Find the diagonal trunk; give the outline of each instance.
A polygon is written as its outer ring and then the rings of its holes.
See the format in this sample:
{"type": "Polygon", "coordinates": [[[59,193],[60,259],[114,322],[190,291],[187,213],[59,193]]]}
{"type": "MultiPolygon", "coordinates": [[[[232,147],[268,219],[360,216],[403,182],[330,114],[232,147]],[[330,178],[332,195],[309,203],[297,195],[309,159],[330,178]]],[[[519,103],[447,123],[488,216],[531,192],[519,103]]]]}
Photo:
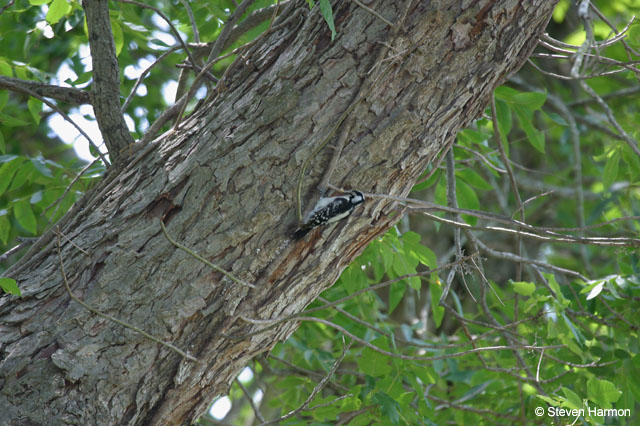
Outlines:
{"type": "MultiPolygon", "coordinates": [[[[293,2],[283,11],[272,31],[229,71],[221,92],[184,121],[179,131],[167,133],[132,156],[127,165],[109,171],[103,182],[75,206],[59,225],[65,271],[73,293],[94,308],[140,328],[189,352],[199,360],[195,363],[138,334],[88,311],[70,298],[63,282],[54,233],[48,233],[10,273],[24,290],[22,299],[4,296],[0,302],[0,424],[179,424],[196,419],[215,396],[225,393],[236,374],[250,359],[289,335],[297,326],[290,322],[251,337],[241,337],[263,327],[243,321],[240,317],[267,319],[299,312],[335,281],[344,267],[374,238],[387,230],[398,219],[393,202],[369,198],[350,219],[312,232],[299,243],[287,237],[296,225],[296,187],[301,166],[338,123],[331,145],[346,131],[346,144],[330,181],[336,186],[404,196],[433,157],[453,140],[457,131],[483,111],[494,88],[524,63],[549,19],[555,0],[414,1],[396,34],[385,22],[352,2],[338,1],[333,10],[338,35],[333,42],[317,8],[309,12],[304,1],[293,2]],[[160,229],[162,220],[173,238],[256,288],[239,285],[171,244],[160,229]]],[[[329,146],[311,159],[303,184],[303,199],[313,203],[316,187],[334,151],[329,146]]],[[[408,2],[373,1],[368,5],[392,23],[399,23],[408,2]]]]}

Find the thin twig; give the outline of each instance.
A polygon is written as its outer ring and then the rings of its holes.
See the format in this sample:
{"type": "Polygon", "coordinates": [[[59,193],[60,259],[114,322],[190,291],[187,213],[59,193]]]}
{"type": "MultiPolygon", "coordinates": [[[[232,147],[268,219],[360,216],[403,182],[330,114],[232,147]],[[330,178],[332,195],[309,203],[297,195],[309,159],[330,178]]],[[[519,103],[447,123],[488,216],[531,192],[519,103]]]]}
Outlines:
{"type": "Polygon", "coordinates": [[[534,62],[529,59],[527,62],[540,72],[546,75],[562,80],[572,81],[575,80],[581,81],[598,77],[610,76],[616,74],[626,71],[626,69],[621,69],[603,72],[601,73],[585,75],[581,75],[577,77],[563,75],[547,71],[538,66],[534,62]]]}
{"type": "Polygon", "coordinates": [[[246,399],[250,405],[256,417],[259,421],[264,423],[266,421],[265,420],[259,409],[256,405],[253,399],[253,398],[248,391],[237,377],[236,377],[235,381],[242,391],[246,399]]]}
{"type": "Polygon", "coordinates": [[[513,422],[517,421],[518,419],[512,416],[505,414],[486,409],[479,409],[474,407],[456,404],[440,398],[428,393],[425,393],[425,397],[441,404],[447,407],[454,408],[458,410],[466,411],[482,415],[487,414],[495,417],[502,418],[509,420],[513,422]]]}
{"type": "Polygon", "coordinates": [[[490,248],[476,238],[476,243],[483,252],[490,256],[497,258],[520,263],[539,266],[550,270],[579,278],[585,282],[589,281],[588,278],[576,271],[571,270],[540,261],[539,261],[518,256],[512,253],[495,250],[490,248]]]}
{"type": "Polygon", "coordinates": [[[17,245],[8,250],[0,256],[0,262],[2,262],[9,258],[10,256],[24,248],[33,244],[34,244],[35,241],[31,239],[27,240],[25,240],[21,242],[17,245]]]}
{"type": "Polygon", "coordinates": [[[542,359],[544,355],[544,350],[542,350],[540,354],[539,362],[538,362],[536,374],[536,382],[540,382],[539,373],[540,375],[540,370],[542,359]]]}
{"type": "Polygon", "coordinates": [[[382,16],[377,12],[371,8],[362,3],[358,0],[352,0],[353,2],[359,6],[379,19],[393,29],[397,28],[394,24],[382,16]]]}
{"type": "Polygon", "coordinates": [[[95,150],[100,158],[107,167],[111,166],[109,162],[102,153],[98,147],[83,129],[77,124],[63,111],[56,105],[37,93],[25,87],[19,87],[12,82],[6,81],[3,83],[7,86],[12,87],[15,91],[19,91],[40,100],[52,109],[59,113],[63,118],[74,126],[78,131],[89,143],[95,150]]]}
{"type": "MultiPolygon", "coordinates": [[[[192,99],[199,87],[199,83],[202,78],[213,66],[218,60],[218,56],[220,55],[225,44],[234,25],[246,11],[256,0],[244,0],[234,11],[231,15],[218,36],[210,51],[208,61],[202,69],[196,76],[188,92],[182,97],[180,101],[184,100],[181,106],[174,124],[173,129],[177,130],[187,106],[188,102],[192,99]]],[[[275,17],[277,13],[277,7],[273,15],[269,28],[253,41],[256,42],[264,37],[271,29],[275,17]]]]}
{"type": "Polygon", "coordinates": [[[125,102],[124,103],[121,109],[121,112],[125,112],[132,100],[136,93],[137,89],[151,69],[160,63],[164,59],[168,56],[176,51],[182,47],[179,46],[174,46],[163,53],[157,58],[145,69],[143,71],[138,78],[125,102]]]}
{"type": "Polygon", "coordinates": [[[59,236],[61,236],[75,248],[79,251],[82,252],[85,256],[89,256],[89,253],[85,250],[80,247],[70,239],[57,228],[56,230],[56,234],[59,236]]]}
{"type": "MultiPolygon", "coordinates": [[[[366,292],[373,291],[383,288],[395,283],[414,277],[429,275],[454,266],[474,256],[468,256],[457,262],[450,263],[434,269],[413,274],[407,274],[378,284],[367,287],[335,301],[326,304],[319,307],[311,308],[301,313],[306,315],[315,312],[339,305],[366,292]]],[[[261,324],[268,324],[268,326],[252,332],[240,335],[230,335],[222,334],[226,339],[233,340],[242,340],[255,335],[261,334],[273,328],[286,321],[296,320],[300,314],[292,314],[281,317],[265,320],[261,320],[261,324]]]]}
{"type": "MultiPolygon", "coordinates": [[[[393,358],[408,360],[421,361],[428,362],[438,360],[462,357],[466,355],[479,352],[503,350],[532,350],[553,349],[566,348],[566,345],[550,345],[546,346],[526,345],[515,345],[507,346],[503,345],[473,348],[468,350],[450,354],[446,354],[434,356],[414,356],[398,354],[381,349],[367,341],[353,334],[341,326],[325,319],[314,317],[309,317],[302,316],[294,318],[299,321],[317,322],[328,326],[344,334],[359,343],[374,351],[393,358]]],[[[263,324],[264,320],[258,320],[239,315],[239,317],[246,322],[253,324],[263,324]]]]}
{"type": "MultiPolygon", "coordinates": [[[[281,363],[292,369],[294,373],[298,373],[302,375],[321,379],[321,378],[325,376],[324,372],[322,373],[311,370],[306,369],[296,365],[284,359],[277,357],[272,354],[268,354],[268,359],[272,359],[281,363]]],[[[349,388],[338,383],[329,382],[328,386],[338,392],[345,392],[349,391],[349,388]]],[[[273,371],[269,371],[270,375],[273,371]]],[[[267,362],[266,358],[264,362],[267,362]]]]}
{"type": "MultiPolygon", "coordinates": [[[[67,186],[63,194],[54,201],[48,206],[47,206],[43,212],[45,214],[54,206],[55,206],[63,200],[69,192],[75,183],[79,180],[81,176],[85,173],[94,165],[100,160],[96,159],[83,168],[72,180],[67,186]]],[[[57,206],[56,209],[51,216],[55,216],[57,211],[57,206]]]]}
{"type": "Polygon", "coordinates": [[[9,0],[6,5],[5,5],[1,8],[0,9],[0,15],[5,12],[5,10],[12,6],[15,2],[15,0],[9,0]]]}
{"type": "Polygon", "coordinates": [[[163,21],[168,25],[172,34],[175,38],[181,45],[194,67],[197,67],[197,63],[193,57],[190,50],[185,42],[182,38],[180,34],[171,21],[161,10],[156,7],[143,3],[133,0],[115,0],[122,3],[132,4],[139,7],[148,9],[153,11],[160,16],[163,21]]]}
{"type": "Polygon", "coordinates": [[[180,2],[183,6],[187,12],[191,25],[194,38],[194,42],[199,43],[200,43],[200,40],[198,28],[196,24],[192,9],[191,8],[188,1],[186,0],[180,0],[180,2]]]}
{"type": "Polygon", "coordinates": [[[337,143],[334,148],[334,152],[332,157],[318,186],[318,191],[322,197],[325,193],[328,185],[339,160],[344,146],[348,137],[349,132],[352,126],[352,120],[348,120],[345,124],[338,138],[337,143]]]}
{"type": "Polygon", "coordinates": [[[217,266],[205,259],[201,256],[192,250],[181,244],[177,242],[169,235],[163,222],[161,220],[160,223],[163,232],[168,241],[175,246],[215,270],[221,273],[236,283],[242,285],[252,288],[255,288],[255,285],[244,281],[238,278],[229,272],[217,266]]]}
{"type": "Polygon", "coordinates": [[[261,423],[260,426],[263,426],[278,423],[294,416],[307,408],[309,404],[321,390],[325,387],[345,357],[352,344],[352,340],[344,346],[344,336],[343,339],[343,350],[341,356],[336,360],[328,373],[314,388],[309,396],[301,406],[294,410],[276,419],[266,422],[261,423]]]}
{"type": "Polygon", "coordinates": [[[502,174],[507,173],[507,171],[503,169],[502,169],[495,165],[485,156],[481,153],[468,147],[466,147],[462,145],[457,145],[454,147],[459,148],[469,152],[475,156],[479,158],[489,167],[493,170],[497,172],[502,174]]]}
{"type": "MultiPolygon", "coordinates": [[[[419,212],[427,215],[435,220],[470,229],[498,231],[515,235],[520,234],[526,237],[546,241],[588,244],[602,246],[635,246],[640,245],[640,239],[623,237],[577,237],[557,232],[576,232],[599,227],[613,223],[609,221],[604,223],[586,226],[582,228],[568,228],[538,227],[497,214],[474,210],[448,207],[420,200],[373,193],[364,193],[365,197],[389,199],[400,202],[411,211],[419,212]],[[516,230],[512,229],[490,226],[475,226],[454,221],[428,214],[428,210],[459,213],[520,228],[516,230]],[[533,232],[538,232],[544,235],[533,234],[533,232]],[[522,230],[532,231],[527,232],[522,230]]],[[[633,217],[618,218],[627,221],[637,220],[633,217]]]]}
{"type": "MultiPolygon", "coordinates": [[[[447,189],[447,203],[449,207],[458,208],[456,190],[455,161],[453,149],[450,149],[446,155],[446,163],[447,177],[446,181],[447,189]]],[[[461,238],[461,232],[459,228],[454,228],[453,232],[454,236],[455,252],[455,257],[457,261],[463,258],[461,238]]],[[[459,268],[451,268],[447,277],[445,286],[443,289],[439,302],[446,300],[455,275],[459,268]]],[[[466,282],[464,278],[464,273],[460,268],[460,274],[464,285],[468,293],[476,304],[478,303],[466,282]]],[[[461,223],[462,219],[458,214],[452,213],[452,217],[457,221],[461,223]]]]}

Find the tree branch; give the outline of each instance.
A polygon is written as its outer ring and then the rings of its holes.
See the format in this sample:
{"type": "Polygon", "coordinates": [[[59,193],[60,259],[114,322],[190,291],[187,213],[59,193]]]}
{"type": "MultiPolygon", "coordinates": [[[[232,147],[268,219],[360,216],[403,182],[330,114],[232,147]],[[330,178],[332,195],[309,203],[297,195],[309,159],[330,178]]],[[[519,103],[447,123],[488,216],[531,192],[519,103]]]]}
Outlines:
{"type": "Polygon", "coordinates": [[[35,81],[25,80],[9,77],[0,76],[0,89],[6,89],[31,96],[30,93],[35,93],[41,96],[57,100],[73,105],[81,105],[90,103],[90,93],[87,91],[70,87],[65,87],[47,84],[35,81]],[[24,90],[25,87],[29,91],[24,90]]]}
{"type": "Polygon", "coordinates": [[[108,0],[83,0],[83,6],[86,16],[93,70],[92,97],[92,103],[97,122],[112,161],[118,162],[124,149],[133,144],[134,142],[121,112],[119,69],[111,27],[108,0]]]}
{"type": "Polygon", "coordinates": [[[23,93],[31,96],[41,101],[52,109],[57,112],[67,121],[78,130],[78,131],[96,151],[98,155],[105,165],[107,167],[111,166],[109,162],[102,153],[96,144],[82,128],[70,118],[68,114],[67,114],[56,105],[30,89],[26,87],[22,87],[20,88],[12,82],[5,80],[4,84],[9,87],[13,87],[14,91],[23,93]]]}

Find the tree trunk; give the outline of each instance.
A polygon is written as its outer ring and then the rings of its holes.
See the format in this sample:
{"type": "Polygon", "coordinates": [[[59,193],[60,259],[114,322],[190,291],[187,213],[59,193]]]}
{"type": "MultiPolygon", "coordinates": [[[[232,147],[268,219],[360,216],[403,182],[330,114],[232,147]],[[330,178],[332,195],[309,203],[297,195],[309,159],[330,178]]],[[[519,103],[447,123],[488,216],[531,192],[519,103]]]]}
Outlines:
{"type": "Polygon", "coordinates": [[[136,153],[124,167],[110,169],[102,183],[85,196],[59,223],[62,266],[54,232],[49,232],[9,273],[22,287],[22,299],[4,295],[0,303],[0,424],[179,424],[197,419],[216,395],[224,394],[237,374],[250,359],[291,334],[297,326],[291,321],[247,338],[246,334],[265,328],[240,318],[271,319],[299,312],[335,281],[343,269],[374,239],[400,219],[396,205],[388,200],[368,198],[349,219],[311,232],[304,240],[294,241],[289,237],[296,224],[296,188],[301,165],[340,123],[328,146],[312,159],[303,181],[303,199],[310,205],[318,198],[315,189],[343,132],[347,140],[330,182],[337,186],[404,197],[432,158],[453,140],[458,130],[482,113],[494,88],[522,65],[531,52],[553,9],[555,0],[414,1],[407,10],[407,1],[375,1],[367,5],[398,27],[397,31],[368,11],[349,1],[334,2],[335,41],[316,7],[310,12],[303,1],[292,2],[280,15],[273,30],[229,70],[216,98],[200,107],[176,132],[170,131],[136,153]],[[186,351],[199,361],[193,362],[131,330],[91,312],[69,297],[61,271],[63,265],[72,292],[93,308],[135,326],[186,351]],[[238,284],[171,244],[161,231],[161,220],[173,238],[256,288],[238,284]]]}

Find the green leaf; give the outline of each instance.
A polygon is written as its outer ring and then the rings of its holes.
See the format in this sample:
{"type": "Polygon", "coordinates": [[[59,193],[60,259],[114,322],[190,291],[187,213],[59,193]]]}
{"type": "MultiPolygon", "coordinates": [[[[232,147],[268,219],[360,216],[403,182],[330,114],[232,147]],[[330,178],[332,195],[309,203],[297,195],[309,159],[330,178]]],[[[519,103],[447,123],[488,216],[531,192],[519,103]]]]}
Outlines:
{"type": "MultiPolygon", "coordinates": [[[[8,102],[9,97],[8,92],[9,91],[3,90],[5,91],[0,91],[0,110],[2,110],[8,102]]],[[[2,65],[8,65],[0,60],[0,75],[3,75],[2,69],[2,65]]],[[[10,67],[8,71],[11,71],[10,67]]]]}
{"type": "Polygon", "coordinates": [[[545,152],[545,135],[534,127],[532,120],[533,116],[532,111],[516,104],[514,110],[519,122],[525,132],[530,143],[535,149],[544,154],[545,152]]]}
{"type": "Polygon", "coordinates": [[[92,71],[90,71],[79,74],[78,78],[72,81],[68,78],[66,82],[71,85],[75,86],[82,85],[87,82],[90,81],[93,75],[92,71]]]}
{"type": "Polygon", "coordinates": [[[6,293],[18,296],[22,296],[20,290],[17,285],[17,282],[13,279],[4,277],[0,277],[0,288],[6,293]]]}
{"type": "Polygon", "coordinates": [[[629,145],[625,144],[622,150],[622,157],[627,166],[625,169],[629,176],[631,180],[637,180],[640,176],[640,158],[635,153],[629,145]]]}
{"type": "Polygon", "coordinates": [[[529,297],[530,296],[534,293],[536,288],[535,283],[527,282],[513,282],[512,280],[511,284],[513,285],[514,289],[515,292],[521,295],[529,297]]]}
{"type": "Polygon", "coordinates": [[[372,400],[378,407],[383,415],[393,424],[398,424],[400,419],[399,410],[399,406],[397,402],[385,393],[381,392],[377,392],[373,397],[372,400]]]}
{"type": "Polygon", "coordinates": [[[50,0],[29,0],[29,3],[34,6],[38,6],[50,3],[52,1],[50,0]]]}
{"type": "Polygon", "coordinates": [[[542,273],[547,279],[550,287],[555,294],[556,298],[561,305],[565,307],[569,306],[570,302],[564,296],[556,279],[554,275],[550,273],[542,273]]]}
{"type": "Polygon", "coordinates": [[[22,157],[15,157],[15,158],[3,164],[0,168],[0,196],[4,193],[9,185],[11,183],[16,172],[20,166],[26,159],[22,157]]]}
{"type": "Polygon", "coordinates": [[[512,116],[512,112],[510,106],[505,102],[500,100],[496,100],[496,116],[498,124],[498,128],[501,140],[508,156],[508,136],[512,128],[513,122],[512,116]]]}
{"type": "Polygon", "coordinates": [[[412,231],[407,231],[402,237],[404,244],[405,252],[420,263],[432,269],[437,268],[437,258],[434,252],[430,248],[425,246],[420,243],[420,235],[412,231]]]}
{"type": "Polygon", "coordinates": [[[71,11],[71,6],[67,0],[53,0],[49,6],[49,9],[46,16],[46,21],[50,24],[54,24],[56,23],[65,16],[71,11]]]}
{"type": "MultiPolygon", "coordinates": [[[[389,291],[389,313],[392,313],[402,299],[406,290],[406,279],[393,284],[389,291]]],[[[407,261],[403,253],[398,253],[394,256],[393,269],[394,273],[398,276],[412,274],[416,272],[407,261]]]]}
{"type": "MultiPolygon", "coordinates": [[[[581,346],[583,346],[585,339],[581,332],[580,332],[566,315],[567,314],[563,311],[561,314],[566,324],[569,328],[577,343],[581,346]]],[[[577,351],[576,353],[580,354],[581,353],[581,349],[577,348],[573,351],[577,351]]]]}
{"type": "MultiPolygon", "coordinates": [[[[392,371],[391,360],[388,356],[367,347],[365,347],[357,361],[359,368],[366,374],[373,377],[378,377],[386,375],[392,371]]],[[[389,351],[389,347],[386,338],[381,337],[369,342],[379,348],[386,351],[389,351]]]]}
{"type": "Polygon", "coordinates": [[[436,383],[436,375],[430,367],[423,366],[419,366],[411,363],[410,369],[412,373],[422,381],[423,385],[434,384],[436,383]]]}
{"type": "Polygon", "coordinates": [[[507,86],[500,86],[495,89],[494,93],[496,97],[496,99],[498,99],[506,101],[511,102],[512,98],[520,92],[515,89],[512,88],[507,86]]]}
{"type": "Polygon", "coordinates": [[[394,251],[393,247],[384,240],[379,244],[379,253],[382,259],[383,267],[386,272],[393,266],[394,251]]]}
{"type": "Polygon", "coordinates": [[[620,156],[618,151],[615,151],[612,155],[608,157],[607,161],[606,161],[603,173],[603,181],[604,189],[608,190],[617,178],[618,176],[618,172],[620,156]]]}
{"type": "Polygon", "coordinates": [[[41,118],[40,114],[43,108],[43,103],[39,100],[34,98],[30,98],[27,103],[28,104],[28,108],[33,118],[36,125],[40,123],[41,118]]]}
{"type": "Polygon", "coordinates": [[[587,388],[588,398],[596,404],[598,408],[609,409],[612,407],[611,403],[617,401],[622,393],[622,392],[617,389],[615,385],[611,382],[593,377],[587,381],[587,388]]]}
{"type": "Polygon", "coordinates": [[[521,92],[511,97],[511,102],[514,104],[520,105],[528,109],[533,110],[537,110],[541,108],[544,104],[547,97],[547,93],[541,92],[521,92]]]}
{"type": "Polygon", "coordinates": [[[46,166],[45,161],[43,157],[39,156],[40,157],[31,158],[31,162],[34,166],[36,170],[46,177],[53,178],[53,175],[50,169],[46,166]]]}
{"type": "Polygon", "coordinates": [[[111,25],[115,46],[116,52],[116,56],[119,56],[121,52],[124,45],[124,37],[122,29],[119,22],[116,18],[112,17],[110,19],[111,25]]]}
{"type": "Polygon", "coordinates": [[[637,22],[630,26],[630,27],[627,33],[628,37],[627,42],[631,47],[636,49],[640,48],[640,26],[637,22]]]}
{"type": "Polygon", "coordinates": [[[521,92],[506,86],[500,86],[494,91],[496,98],[504,101],[514,106],[520,106],[532,111],[535,110],[540,109],[545,102],[547,97],[547,92],[521,92]]]}
{"type": "Polygon", "coordinates": [[[332,8],[329,0],[319,0],[318,4],[321,13],[329,28],[331,32],[331,41],[333,41],[336,35],[335,25],[334,24],[332,8]]]}
{"type": "Polygon", "coordinates": [[[37,221],[30,204],[27,200],[22,200],[14,204],[14,215],[19,224],[27,231],[33,235],[36,235],[37,231],[37,221]]]}
{"type": "Polygon", "coordinates": [[[570,0],[560,0],[556,6],[553,11],[552,17],[555,22],[559,24],[563,22],[567,13],[571,6],[570,0]]]}
{"type": "Polygon", "coordinates": [[[550,112],[544,112],[543,110],[543,114],[544,114],[550,119],[556,123],[564,127],[568,127],[569,125],[563,117],[556,113],[550,112]]]}
{"type": "Polygon", "coordinates": [[[430,295],[431,299],[431,305],[435,328],[441,325],[444,315],[444,307],[439,305],[440,298],[442,294],[442,288],[440,284],[437,284],[432,281],[429,286],[430,295]]]}
{"type": "Polygon", "coordinates": [[[541,395],[536,395],[537,398],[541,399],[546,402],[550,405],[555,406],[559,406],[560,404],[556,399],[549,397],[541,395]]]}
{"type": "Polygon", "coordinates": [[[471,129],[464,129],[458,132],[457,137],[459,143],[478,144],[485,145],[487,141],[491,138],[491,135],[486,133],[471,129]]]}
{"type": "Polygon", "coordinates": [[[583,403],[582,399],[574,392],[566,387],[562,387],[562,391],[565,395],[567,401],[565,405],[573,409],[582,409],[583,403]]]}
{"type": "Polygon", "coordinates": [[[29,122],[22,120],[12,116],[0,113],[0,123],[1,123],[8,127],[17,127],[26,126],[30,124],[29,122]]]}
{"type": "Polygon", "coordinates": [[[9,188],[10,191],[14,190],[19,188],[26,183],[32,181],[33,175],[36,170],[33,164],[29,161],[22,164],[15,175],[14,179],[9,188]]]}
{"type": "MultiPolygon", "coordinates": [[[[425,189],[429,188],[437,182],[441,175],[441,171],[439,170],[438,170],[426,180],[415,185],[411,190],[411,192],[419,191],[425,189]]],[[[430,169],[429,169],[422,174],[425,176],[430,172],[430,169]]],[[[420,177],[423,178],[423,176],[420,177]]]]}
{"type": "Polygon", "coordinates": [[[598,280],[586,287],[580,293],[584,293],[588,291],[589,293],[586,298],[586,300],[590,300],[595,298],[600,294],[604,287],[604,280],[598,280]]]}
{"type": "Polygon", "coordinates": [[[8,77],[13,77],[13,73],[11,65],[10,64],[4,61],[0,60],[0,75],[2,75],[8,77]]]}
{"type": "Polygon", "coordinates": [[[469,168],[464,168],[466,169],[459,170],[455,172],[456,176],[462,179],[467,183],[472,186],[478,189],[485,190],[490,190],[494,188],[474,170],[469,168]]]}
{"type": "Polygon", "coordinates": [[[6,147],[4,137],[2,132],[0,130],[0,154],[5,154],[6,152],[6,147]]]}
{"type": "Polygon", "coordinates": [[[354,263],[345,269],[341,275],[340,280],[344,288],[348,294],[352,294],[368,286],[366,276],[360,267],[354,263]]]}
{"type": "Polygon", "coordinates": [[[4,210],[0,210],[0,240],[2,244],[6,244],[8,240],[10,229],[10,222],[6,214],[8,213],[6,209],[2,209],[4,210]]]}
{"type": "MultiPolygon", "coordinates": [[[[459,207],[466,209],[474,210],[478,210],[480,206],[479,200],[477,195],[475,191],[467,184],[460,180],[456,179],[456,196],[458,201],[459,207]]],[[[463,214],[462,217],[466,222],[472,225],[476,224],[478,218],[473,216],[463,214]]]]}

